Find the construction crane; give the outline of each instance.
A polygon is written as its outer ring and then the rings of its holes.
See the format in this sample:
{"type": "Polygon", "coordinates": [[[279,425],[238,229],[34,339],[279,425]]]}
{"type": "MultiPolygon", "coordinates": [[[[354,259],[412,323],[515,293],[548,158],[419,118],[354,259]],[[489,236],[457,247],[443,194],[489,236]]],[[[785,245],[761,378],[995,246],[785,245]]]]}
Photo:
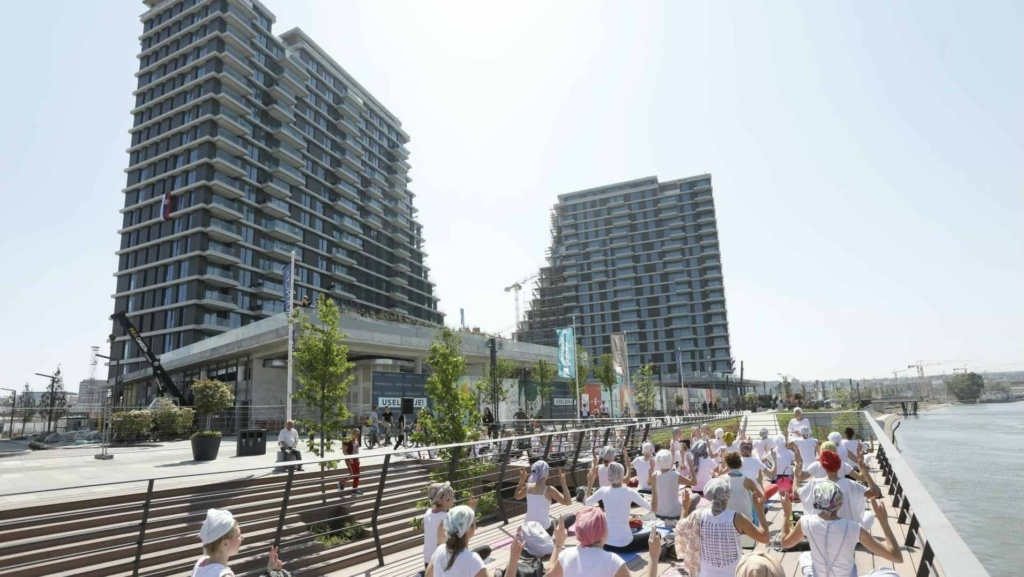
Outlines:
{"type": "Polygon", "coordinates": [[[924,367],[933,366],[939,366],[951,364],[957,364],[969,362],[970,361],[957,361],[959,360],[950,361],[930,362],[918,360],[914,363],[907,366],[908,369],[915,369],[919,380],[919,388],[922,398],[927,397],[927,386],[925,382],[925,378],[924,367]]]}
{"type": "Polygon", "coordinates": [[[522,289],[524,284],[532,280],[537,278],[538,274],[533,274],[504,288],[504,292],[514,292],[515,302],[515,326],[518,326],[521,319],[520,312],[520,292],[522,289]]]}

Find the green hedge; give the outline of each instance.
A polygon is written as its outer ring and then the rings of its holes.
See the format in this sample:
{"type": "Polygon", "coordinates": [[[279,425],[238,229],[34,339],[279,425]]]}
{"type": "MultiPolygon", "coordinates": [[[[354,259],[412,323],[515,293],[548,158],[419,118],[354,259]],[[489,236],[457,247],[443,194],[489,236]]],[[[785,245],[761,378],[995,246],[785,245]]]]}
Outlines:
{"type": "MultiPolygon", "coordinates": [[[[741,422],[741,417],[725,417],[727,418],[705,421],[713,431],[718,428],[722,428],[726,432],[732,432],[738,436],[741,422]]],[[[670,445],[672,434],[671,428],[666,428],[652,432],[650,436],[650,441],[653,442],[658,450],[666,448],[670,445]]],[[[679,425],[684,431],[684,438],[689,439],[691,428],[696,425],[679,425]]]]}
{"type": "Polygon", "coordinates": [[[148,439],[153,425],[154,420],[153,413],[147,410],[136,410],[113,414],[111,421],[111,427],[115,441],[126,442],[130,442],[148,439]]]}
{"type": "MultiPolygon", "coordinates": [[[[829,413],[805,411],[803,416],[811,421],[812,437],[822,442],[826,440],[829,433],[836,431],[844,435],[845,428],[852,427],[858,436],[867,441],[867,432],[862,421],[862,414],[858,411],[849,411],[829,413]]],[[[794,413],[777,413],[777,421],[780,429],[784,434],[794,413]]]]}
{"type": "Polygon", "coordinates": [[[159,405],[153,413],[153,422],[156,426],[156,436],[161,440],[174,440],[188,437],[195,419],[195,411],[190,408],[179,408],[171,402],[159,405]]]}

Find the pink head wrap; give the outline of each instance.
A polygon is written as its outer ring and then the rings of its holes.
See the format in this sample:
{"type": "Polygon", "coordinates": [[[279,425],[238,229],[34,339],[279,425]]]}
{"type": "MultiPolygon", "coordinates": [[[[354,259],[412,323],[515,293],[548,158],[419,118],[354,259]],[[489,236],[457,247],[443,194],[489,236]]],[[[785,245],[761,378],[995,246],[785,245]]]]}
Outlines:
{"type": "Polygon", "coordinates": [[[576,522],[576,537],[580,546],[587,547],[594,545],[604,539],[607,533],[607,523],[605,513],[600,509],[596,507],[586,507],[579,512],[576,522]]]}

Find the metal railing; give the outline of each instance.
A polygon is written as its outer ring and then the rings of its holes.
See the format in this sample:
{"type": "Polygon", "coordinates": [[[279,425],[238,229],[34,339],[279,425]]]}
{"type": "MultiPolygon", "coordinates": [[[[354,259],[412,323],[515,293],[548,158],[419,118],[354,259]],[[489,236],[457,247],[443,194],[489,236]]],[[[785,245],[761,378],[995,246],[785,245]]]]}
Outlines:
{"type": "Polygon", "coordinates": [[[988,573],[935,502],[878,423],[865,411],[863,415],[879,445],[876,455],[893,508],[899,509],[898,524],[908,524],[904,546],[922,548],[918,563],[914,570],[917,577],[959,576],[988,577],[988,573]]]}

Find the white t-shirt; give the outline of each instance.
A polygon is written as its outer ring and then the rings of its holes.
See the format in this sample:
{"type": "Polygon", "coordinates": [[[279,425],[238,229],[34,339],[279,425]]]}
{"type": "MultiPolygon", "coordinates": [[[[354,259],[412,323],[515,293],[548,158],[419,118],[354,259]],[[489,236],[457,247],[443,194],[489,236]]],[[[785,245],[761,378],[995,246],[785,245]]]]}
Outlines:
{"type": "Polygon", "coordinates": [[[280,430],[278,441],[283,444],[284,448],[291,449],[296,448],[298,441],[298,434],[296,429],[289,430],[287,428],[280,430]]]}
{"type": "Polygon", "coordinates": [[[714,438],[709,444],[709,455],[716,456],[720,451],[726,447],[725,439],[714,438]]]}
{"type": "MultiPolygon", "coordinates": [[[[840,519],[848,519],[860,524],[863,519],[866,502],[865,495],[868,489],[864,486],[849,479],[840,478],[837,483],[843,495],[843,504],[837,515],[840,519]]],[[[827,479],[811,479],[801,486],[799,493],[805,512],[809,515],[817,515],[820,511],[814,507],[813,498],[815,485],[827,479]]]]}
{"type": "Polygon", "coordinates": [[[434,512],[431,507],[424,516],[423,524],[424,538],[424,547],[423,554],[424,562],[430,563],[431,558],[438,546],[437,537],[438,528],[446,514],[446,511],[442,511],[434,512]]]}
{"type": "Polygon", "coordinates": [[[680,518],[682,514],[682,504],[680,500],[679,474],[676,470],[670,469],[666,471],[660,471],[655,474],[655,488],[658,498],[658,507],[655,513],[660,516],[670,518],[680,518]]]}
{"type": "Polygon", "coordinates": [[[712,458],[701,458],[696,468],[694,490],[702,492],[705,485],[712,477],[713,473],[719,464],[712,458]]]}
{"type": "Polygon", "coordinates": [[[234,573],[228,567],[215,563],[203,564],[210,558],[205,555],[199,559],[194,567],[191,577],[233,577],[234,573]]]}
{"type": "Polygon", "coordinates": [[[856,458],[848,456],[848,452],[857,455],[861,442],[855,439],[843,439],[839,446],[839,455],[844,462],[848,463],[852,466],[856,466],[856,458]]]}
{"type": "Polygon", "coordinates": [[[611,483],[608,478],[608,466],[604,464],[600,464],[598,468],[598,481],[599,487],[610,487],[611,483]]]}
{"type": "Polygon", "coordinates": [[[649,475],[651,470],[652,462],[646,460],[641,456],[637,456],[632,462],[632,466],[637,471],[638,489],[645,490],[651,490],[651,487],[649,483],[649,475]]]}
{"type": "Polygon", "coordinates": [[[792,475],[793,471],[789,470],[792,465],[795,458],[795,454],[792,450],[782,447],[784,448],[776,448],[776,475],[792,475]]]}
{"type": "Polygon", "coordinates": [[[650,510],[650,504],[634,490],[621,486],[619,487],[602,487],[585,500],[585,505],[594,507],[599,501],[603,501],[608,529],[608,535],[606,543],[613,546],[624,546],[632,543],[632,532],[629,526],[629,518],[631,507],[635,505],[650,510]]]}
{"type": "Polygon", "coordinates": [[[445,545],[441,545],[436,548],[431,558],[431,562],[433,565],[433,574],[437,577],[475,577],[481,570],[485,569],[485,564],[478,554],[470,550],[463,550],[456,556],[455,560],[450,569],[445,569],[448,563],[449,555],[445,545]]]}
{"type": "Polygon", "coordinates": [[[741,470],[744,476],[754,480],[756,483],[757,481],[759,471],[768,471],[769,467],[756,457],[742,457],[742,463],[741,470]]]}
{"type": "Polygon", "coordinates": [[[799,451],[805,467],[809,463],[816,460],[816,455],[815,451],[818,443],[816,439],[812,438],[799,438],[792,441],[799,451]]]}
{"type": "Polygon", "coordinates": [[[753,443],[754,455],[761,459],[763,459],[771,450],[774,446],[774,442],[770,439],[759,439],[753,443]]]}
{"type": "Polygon", "coordinates": [[[800,521],[803,532],[810,544],[810,553],[814,575],[823,576],[829,575],[844,576],[854,574],[856,545],[859,541],[860,525],[846,519],[824,520],[815,514],[803,516],[800,521]]]}
{"type": "Polygon", "coordinates": [[[563,550],[558,557],[562,571],[563,577],[612,577],[626,564],[620,556],[597,547],[576,547],[563,550]]]}
{"type": "Polygon", "coordinates": [[[811,427],[809,421],[805,416],[803,419],[797,420],[796,418],[792,418],[787,428],[787,430],[791,439],[795,437],[799,438],[801,434],[800,431],[803,426],[811,427]]]}
{"type": "MultiPolygon", "coordinates": [[[[805,465],[804,471],[811,475],[812,477],[822,479],[827,478],[827,473],[819,461],[815,460],[810,463],[805,465]]],[[[840,478],[847,476],[854,468],[848,464],[844,462],[842,462],[838,474],[840,478]]]]}

